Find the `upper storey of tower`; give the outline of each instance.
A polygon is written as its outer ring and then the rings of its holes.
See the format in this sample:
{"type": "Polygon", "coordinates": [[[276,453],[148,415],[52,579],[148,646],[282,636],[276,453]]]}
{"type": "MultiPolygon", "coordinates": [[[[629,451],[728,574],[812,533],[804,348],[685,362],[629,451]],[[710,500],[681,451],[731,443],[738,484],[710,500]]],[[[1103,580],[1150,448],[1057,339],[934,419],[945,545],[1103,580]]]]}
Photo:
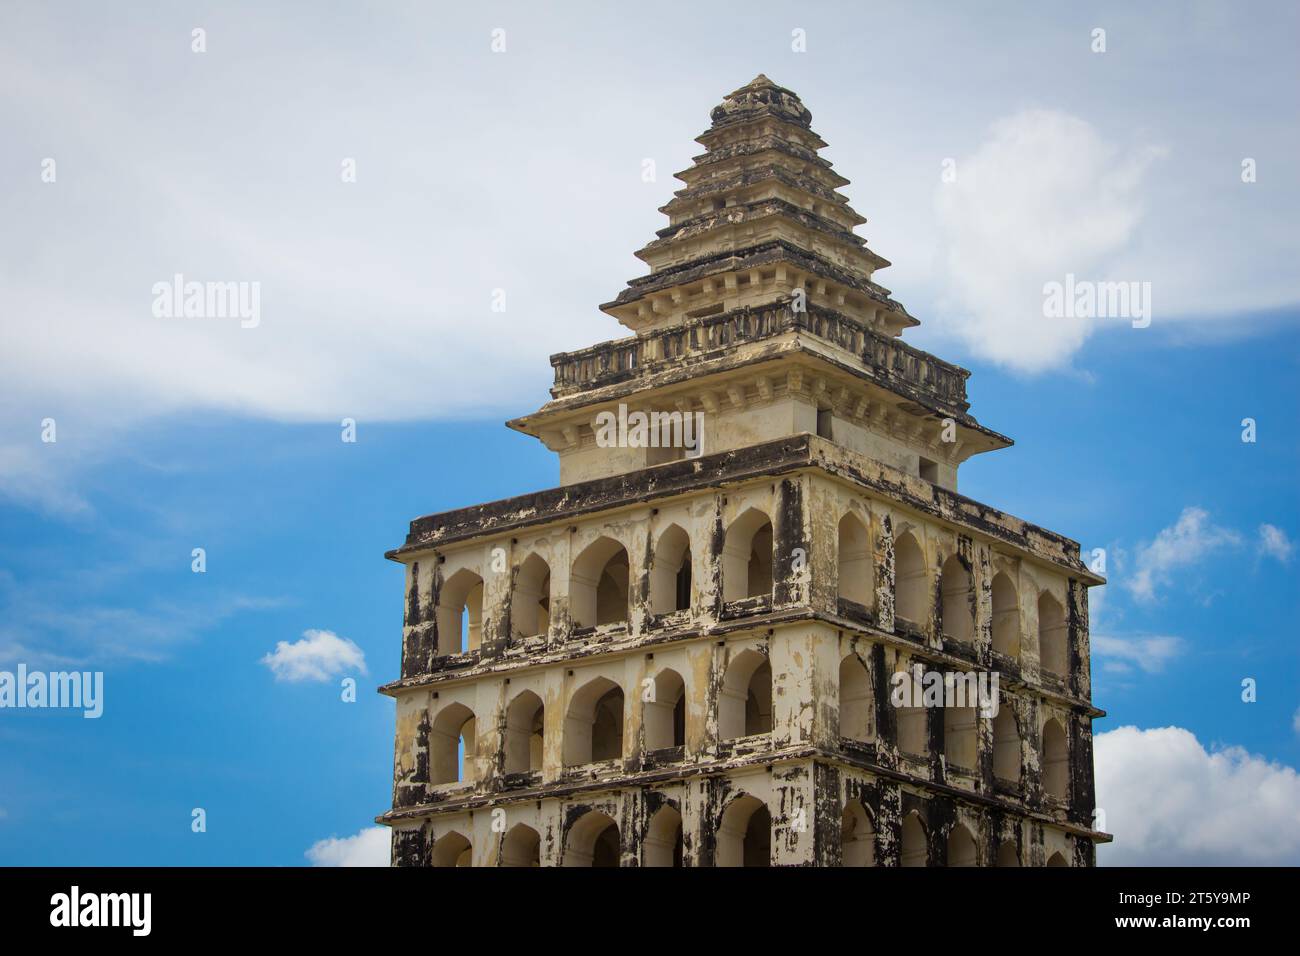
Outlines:
{"type": "Polygon", "coordinates": [[[918,323],[872,276],[887,264],[853,229],[865,222],[838,190],[847,183],[817,152],[826,145],[811,127],[811,113],[795,94],[761,75],[713,108],[711,127],[697,139],[706,149],[678,178],[685,184],[662,209],[669,223],[637,254],[651,269],[602,308],[635,334],[550,358],[555,374],[551,402],[508,425],[538,438],[559,455],[562,485],[619,475],[686,457],[727,452],[807,433],[955,491],[959,464],[976,454],[1008,446],[1011,440],[981,425],[967,410],[967,371],[903,342],[901,332],[918,323]],[[667,447],[649,423],[675,429],[667,447]],[[698,424],[686,450],[684,428],[698,424]]]}
{"type": "Polygon", "coordinates": [[[661,210],[670,222],[636,255],[650,266],[650,274],[633,280],[618,297],[601,308],[636,333],[671,326],[684,320],[782,300],[801,288],[811,304],[831,307],[877,331],[893,336],[917,322],[873,278],[875,271],[890,265],[852,230],[866,221],[837,189],[849,183],[817,152],[827,145],[812,129],[810,112],[797,95],[761,75],[726,97],[711,113],[712,127],[696,140],[707,150],[675,176],[685,184],[661,210]]]}

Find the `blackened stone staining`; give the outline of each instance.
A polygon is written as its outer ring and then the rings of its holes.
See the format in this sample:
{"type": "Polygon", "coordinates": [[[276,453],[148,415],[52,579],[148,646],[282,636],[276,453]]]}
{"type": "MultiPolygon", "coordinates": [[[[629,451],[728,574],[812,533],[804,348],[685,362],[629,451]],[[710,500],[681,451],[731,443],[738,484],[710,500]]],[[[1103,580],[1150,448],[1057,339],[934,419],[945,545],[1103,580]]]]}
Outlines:
{"type": "Polygon", "coordinates": [[[392,864],[400,866],[993,866],[1094,865],[1093,773],[1087,588],[1103,582],[1081,562],[1078,543],[959,494],[958,469],[968,458],[1012,444],[970,415],[966,371],[901,341],[916,321],[874,276],[889,264],[852,231],[865,220],[850,207],[799,96],[762,76],[724,98],[665,212],[669,224],[638,253],[650,269],[601,308],[632,334],[551,358],[555,381],[546,405],[507,424],[541,441],[560,458],[560,486],[414,519],[404,542],[387,556],[407,567],[400,678],[380,689],[397,702],[392,807],[377,819],[393,829],[392,864]],[[997,667],[1005,719],[894,705],[895,674],[913,669],[958,675],[997,667]],[[667,442],[596,442],[597,415],[662,417],[667,442]],[[702,449],[672,441],[673,415],[681,438],[686,420],[702,422],[702,449]],[[1056,602],[1060,626],[1039,619],[1056,602]]]}

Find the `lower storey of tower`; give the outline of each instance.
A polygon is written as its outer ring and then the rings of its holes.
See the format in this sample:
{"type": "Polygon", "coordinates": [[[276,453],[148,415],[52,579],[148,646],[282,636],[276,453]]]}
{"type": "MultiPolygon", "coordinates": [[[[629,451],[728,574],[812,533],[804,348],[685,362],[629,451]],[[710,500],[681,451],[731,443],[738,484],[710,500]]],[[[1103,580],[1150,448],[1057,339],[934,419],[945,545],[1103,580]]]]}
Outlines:
{"type": "Polygon", "coordinates": [[[499,794],[488,800],[391,820],[393,866],[753,867],[782,866],[1094,866],[1096,834],[991,800],[982,800],[893,774],[883,775],[830,760],[811,758],[758,763],[721,772],[666,779],[651,784],[607,785],[499,794]]]}

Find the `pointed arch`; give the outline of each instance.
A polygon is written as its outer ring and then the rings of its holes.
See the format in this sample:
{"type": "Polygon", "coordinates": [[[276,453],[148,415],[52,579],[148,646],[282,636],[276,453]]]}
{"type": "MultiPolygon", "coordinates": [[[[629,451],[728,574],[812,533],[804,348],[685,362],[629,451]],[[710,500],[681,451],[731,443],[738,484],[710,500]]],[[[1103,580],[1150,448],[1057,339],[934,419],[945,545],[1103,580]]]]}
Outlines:
{"type": "Polygon", "coordinates": [[[719,695],[718,708],[718,736],[723,740],[770,732],[772,728],[772,674],[767,656],[752,649],[746,649],[734,657],[729,663],[719,695]]]}
{"type": "Polygon", "coordinates": [[[1012,709],[1004,704],[993,721],[993,771],[996,778],[1019,785],[1021,778],[1021,738],[1015,716],[1012,709]]]}
{"type": "Polygon", "coordinates": [[[1067,640],[1067,629],[1064,611],[1061,604],[1049,592],[1042,592],[1038,602],[1038,628],[1040,665],[1044,670],[1062,677],[1068,675],[1067,640]]]}
{"type": "Polygon", "coordinates": [[[462,703],[451,703],[438,710],[430,725],[428,744],[430,783],[436,785],[459,783],[472,783],[475,778],[475,759],[477,755],[476,723],[473,711],[462,703]]]}
{"type": "Polygon", "coordinates": [[[715,865],[721,867],[769,867],[771,863],[771,815],[765,803],[748,794],[736,797],[728,804],[721,817],[716,836],[715,865]]]}
{"type": "Polygon", "coordinates": [[[896,616],[915,625],[924,625],[930,617],[929,583],[923,553],[916,539],[911,532],[904,532],[895,541],[894,551],[895,559],[895,610],[896,616]]]}
{"type": "Polygon", "coordinates": [[[944,636],[955,641],[970,643],[974,640],[974,599],[972,579],[970,572],[957,554],[953,554],[943,564],[940,574],[940,587],[942,603],[942,622],[944,636]]]}
{"type": "Polygon", "coordinates": [[[977,853],[975,840],[968,829],[962,824],[957,824],[950,830],[947,842],[947,867],[972,867],[977,866],[977,853]]]}
{"type": "Polygon", "coordinates": [[[583,684],[572,696],[565,715],[563,745],[564,765],[568,767],[621,758],[623,750],[623,723],[624,695],[621,687],[610,679],[603,677],[596,677],[583,684]]]}
{"type": "Polygon", "coordinates": [[[540,836],[538,832],[525,824],[519,823],[510,828],[505,835],[502,842],[500,865],[506,867],[540,867],[540,836]]]}
{"type": "Polygon", "coordinates": [[[875,865],[875,832],[870,817],[860,800],[851,800],[844,808],[841,820],[841,866],[846,867],[863,867],[875,865]]]}
{"type": "Polygon", "coordinates": [[[729,526],[726,533],[722,556],[723,601],[734,601],[762,595],[770,595],[773,587],[773,568],[774,562],[772,525],[769,515],[756,508],[749,508],[729,526]]]}
{"type": "Polygon", "coordinates": [[[438,838],[435,842],[430,853],[430,866],[435,867],[468,867],[472,865],[472,849],[470,840],[458,832],[451,831],[438,838]]]}
{"type": "Polygon", "coordinates": [[[850,511],[840,519],[838,533],[838,598],[866,607],[872,606],[872,557],[869,534],[866,525],[850,511]]]}
{"type": "Polygon", "coordinates": [[[603,535],[585,548],[573,563],[570,579],[570,612],[577,627],[588,627],[625,622],[628,617],[629,593],[629,567],[627,550],[619,541],[603,535]]]}
{"type": "Polygon", "coordinates": [[[654,548],[650,578],[651,606],[654,614],[667,614],[690,608],[692,591],[692,554],[689,534],[679,525],[674,523],[661,534],[654,548]]]}
{"type": "Polygon", "coordinates": [[[564,853],[563,865],[567,867],[617,867],[621,865],[620,832],[616,822],[604,812],[591,810],[573,824],[567,836],[564,853]]]}
{"type": "Polygon", "coordinates": [[[1020,616],[1017,591],[1010,577],[1004,572],[1000,572],[994,576],[992,584],[992,649],[1015,660],[1020,656],[1020,616]]]}
{"type": "Polygon", "coordinates": [[[504,773],[536,772],[541,770],[544,752],[545,712],[544,703],[534,691],[524,690],[511,700],[506,711],[504,773]]]}
{"type": "Polygon", "coordinates": [[[684,850],[682,817],[679,811],[670,804],[664,804],[651,818],[644,843],[643,852],[643,864],[647,867],[682,867],[684,850]]]}
{"type": "Polygon", "coordinates": [[[1044,725],[1042,736],[1042,778],[1044,791],[1048,796],[1060,800],[1068,799],[1069,777],[1068,743],[1064,729],[1057,719],[1051,718],[1044,725]]]}
{"type": "Polygon", "coordinates": [[[440,656],[466,653],[479,648],[481,641],[483,606],[483,580],[478,574],[467,568],[461,568],[444,581],[439,588],[438,603],[435,612],[438,631],[438,648],[440,656]]]}
{"type": "Polygon", "coordinates": [[[928,866],[928,839],[926,830],[918,812],[914,810],[905,816],[901,824],[900,867],[921,867],[928,866]]]}
{"type": "Polygon", "coordinates": [[[549,563],[534,551],[517,569],[511,599],[511,628],[513,637],[524,638],[547,634],[549,629],[550,617],[550,587],[551,577],[549,563]]]}
{"type": "Polygon", "coordinates": [[[645,746],[648,751],[685,746],[685,681],[675,669],[664,668],[652,679],[653,699],[644,703],[643,718],[645,734],[645,746]]]}
{"type": "Polygon", "coordinates": [[[857,653],[850,653],[841,660],[839,671],[839,737],[863,743],[874,743],[876,738],[875,717],[875,697],[869,671],[857,653]]]}

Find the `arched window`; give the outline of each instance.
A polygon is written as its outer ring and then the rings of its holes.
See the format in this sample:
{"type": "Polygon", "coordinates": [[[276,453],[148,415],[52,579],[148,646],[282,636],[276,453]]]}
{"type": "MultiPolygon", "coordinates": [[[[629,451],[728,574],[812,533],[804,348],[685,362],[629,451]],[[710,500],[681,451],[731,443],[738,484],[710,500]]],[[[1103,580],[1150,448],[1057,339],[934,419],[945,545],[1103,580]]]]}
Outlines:
{"type": "Polygon", "coordinates": [[[753,796],[746,795],[734,799],[723,813],[717,833],[715,864],[720,867],[770,867],[771,833],[771,817],[766,805],[753,796]]]}
{"type": "Polygon", "coordinates": [[[949,767],[956,767],[971,771],[977,768],[977,711],[975,707],[944,707],[943,711],[944,717],[944,751],[946,761],[949,767]]]}
{"type": "Polygon", "coordinates": [[[970,832],[964,825],[958,824],[950,831],[947,842],[947,867],[973,867],[977,865],[976,844],[970,832]]]}
{"type": "Polygon", "coordinates": [[[475,780],[476,734],[474,714],[468,707],[459,703],[452,703],[439,710],[430,727],[429,742],[430,784],[439,785],[461,782],[471,783],[475,780]]]}
{"type": "Polygon", "coordinates": [[[928,865],[928,853],[926,832],[919,815],[916,811],[912,811],[903,820],[901,830],[900,867],[923,867],[928,865]]]}
{"type": "Polygon", "coordinates": [[[616,759],[622,756],[624,695],[620,687],[608,678],[598,677],[586,683],[572,696],[565,719],[563,749],[565,766],[578,766],[589,763],[616,759]]]}
{"type": "Polygon", "coordinates": [[[1038,608],[1038,625],[1040,664],[1044,670],[1063,677],[1068,674],[1067,643],[1067,630],[1064,612],[1060,603],[1049,593],[1045,592],[1039,597],[1038,608]]]}
{"type": "Polygon", "coordinates": [[[860,801],[854,800],[847,804],[842,814],[841,845],[841,865],[845,867],[862,867],[875,865],[875,835],[870,818],[860,801]]]}
{"type": "Polygon", "coordinates": [[[537,554],[531,554],[517,570],[511,600],[511,630],[515,637],[522,638],[544,635],[548,632],[550,617],[550,569],[546,561],[537,554]]]}
{"type": "Polygon", "coordinates": [[[586,548],[574,562],[570,584],[570,611],[577,627],[586,627],[625,622],[628,616],[629,568],[627,551],[619,542],[607,537],[601,537],[586,548]]]}
{"type": "Polygon", "coordinates": [[[524,691],[511,700],[506,712],[504,773],[536,772],[542,769],[544,737],[544,705],[539,696],[531,691],[524,691]]]}
{"type": "Polygon", "coordinates": [[[860,657],[852,652],[841,661],[839,672],[840,701],[839,705],[840,737],[864,743],[873,743],[875,739],[875,704],[869,672],[860,657]]]}
{"type": "Polygon", "coordinates": [[[872,607],[872,558],[868,532],[862,521],[853,514],[847,514],[839,521],[838,555],[838,597],[865,607],[872,607]]]}
{"type": "Polygon", "coordinates": [[[653,699],[644,703],[645,746],[648,751],[685,746],[685,687],[683,679],[674,669],[664,669],[657,674],[653,681],[653,699]]]}
{"type": "Polygon", "coordinates": [[[611,817],[602,812],[593,810],[582,816],[570,829],[565,847],[563,865],[569,867],[616,867],[620,865],[620,838],[618,826],[611,817]]]}
{"type": "Polygon", "coordinates": [[[644,842],[643,853],[644,865],[648,867],[681,867],[683,863],[683,835],[681,814],[672,805],[664,804],[651,819],[644,842]]]}
{"type": "Polygon", "coordinates": [[[1016,588],[1007,574],[1000,572],[994,576],[992,584],[992,649],[1013,659],[1018,658],[1020,649],[1020,617],[1016,588]]]}
{"type": "Polygon", "coordinates": [[[1002,706],[993,722],[993,771],[995,777],[1018,785],[1021,778],[1021,740],[1014,714],[1009,707],[1002,706]]]}
{"type": "Polygon", "coordinates": [[[718,727],[720,738],[725,740],[771,732],[772,727],[772,677],[770,665],[766,656],[753,650],[745,650],[732,659],[727,669],[719,697],[718,727]]]}
{"type": "Polygon", "coordinates": [[[923,554],[915,538],[909,531],[899,537],[895,543],[895,612],[897,617],[916,625],[924,625],[929,619],[930,603],[928,582],[923,554]]]}
{"type": "Polygon", "coordinates": [[[974,639],[974,613],[972,580],[969,571],[955,553],[947,559],[941,570],[940,584],[942,597],[942,622],[944,635],[952,640],[969,643],[974,639]]]}
{"type": "Polygon", "coordinates": [[[1070,866],[1063,854],[1059,851],[1052,854],[1046,862],[1046,866],[1051,867],[1065,867],[1070,866]]]}
{"type": "Polygon", "coordinates": [[[757,596],[771,594],[773,586],[773,538],[771,522],[767,515],[756,509],[751,508],[733,522],[727,531],[722,555],[723,601],[734,601],[757,596]]]}
{"type": "Polygon", "coordinates": [[[918,704],[917,706],[899,706],[895,708],[897,731],[897,746],[901,752],[916,755],[927,755],[930,751],[930,745],[928,721],[928,709],[918,704]]]}
{"type": "Polygon", "coordinates": [[[470,841],[460,833],[452,831],[436,839],[430,855],[430,865],[434,867],[468,867],[472,865],[472,851],[470,841]]]}
{"type": "Polygon", "coordinates": [[[1010,841],[1004,841],[999,847],[997,857],[997,867],[1019,867],[1020,863],[1016,845],[1010,841]]]}
{"type": "Polygon", "coordinates": [[[438,633],[439,654],[446,655],[465,653],[478,648],[480,644],[483,606],[483,583],[479,575],[468,569],[460,569],[443,582],[439,590],[436,618],[438,633]]]}
{"type": "Polygon", "coordinates": [[[691,553],[689,536],[679,525],[673,524],[661,535],[654,551],[651,572],[651,604],[654,614],[666,614],[681,610],[688,610],[691,605],[692,584],[691,553]]]}
{"type": "Polygon", "coordinates": [[[540,867],[540,837],[537,831],[524,824],[516,824],[506,833],[502,843],[500,865],[507,867],[540,867]]]}
{"type": "Polygon", "coordinates": [[[1068,799],[1068,749],[1066,735],[1060,723],[1054,718],[1048,720],[1044,727],[1042,737],[1043,756],[1042,763],[1042,775],[1044,791],[1048,796],[1061,800],[1068,799]]]}

